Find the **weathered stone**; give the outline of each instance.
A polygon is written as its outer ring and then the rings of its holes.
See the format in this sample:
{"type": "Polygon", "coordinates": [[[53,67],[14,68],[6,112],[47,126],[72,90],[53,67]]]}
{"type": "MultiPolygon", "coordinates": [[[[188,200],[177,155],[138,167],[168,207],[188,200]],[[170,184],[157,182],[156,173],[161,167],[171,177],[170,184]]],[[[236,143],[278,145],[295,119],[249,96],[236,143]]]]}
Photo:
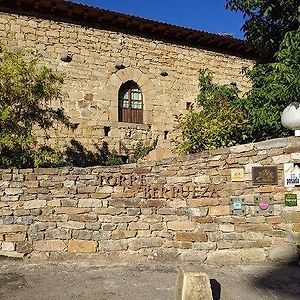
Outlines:
{"type": "Polygon", "coordinates": [[[111,233],[110,231],[106,231],[100,230],[102,231],[94,231],[93,230],[91,239],[96,241],[109,240],[111,237],[111,233]]]}
{"type": "Polygon", "coordinates": [[[220,231],[225,232],[233,232],[234,230],[234,225],[230,224],[221,224],[219,225],[220,231]]]}
{"type": "Polygon", "coordinates": [[[210,207],[209,212],[210,210],[210,215],[213,216],[229,215],[230,214],[230,210],[229,206],[217,206],[213,207],[210,207]]]}
{"type": "Polygon", "coordinates": [[[283,263],[289,263],[293,262],[298,261],[299,257],[298,250],[297,252],[297,247],[294,245],[280,245],[282,246],[278,246],[271,248],[269,254],[270,260],[283,263]]]}
{"type": "Polygon", "coordinates": [[[17,251],[8,251],[0,250],[0,257],[2,256],[14,258],[23,258],[24,256],[24,254],[16,252],[17,251]]]}
{"type": "Polygon", "coordinates": [[[190,231],[194,230],[196,225],[193,222],[189,221],[171,221],[167,223],[167,225],[168,229],[176,231],[183,231],[185,230],[190,231]]]}
{"type": "Polygon", "coordinates": [[[51,229],[47,229],[45,233],[45,238],[48,239],[53,239],[66,240],[71,238],[71,235],[70,230],[69,230],[65,228],[49,228],[51,229]]]}
{"type": "Polygon", "coordinates": [[[242,260],[248,263],[255,262],[261,262],[266,260],[266,254],[264,250],[265,249],[254,248],[250,248],[252,249],[242,249],[241,252],[242,260]]]}
{"type": "Polygon", "coordinates": [[[64,251],[66,248],[66,244],[61,240],[41,240],[33,243],[33,249],[38,251],[45,252],[58,251],[56,252],[64,251]]]}
{"type": "Polygon", "coordinates": [[[175,239],[179,241],[194,242],[206,242],[208,239],[207,234],[203,233],[185,232],[176,232],[175,237],[175,239]]]}
{"type": "Polygon", "coordinates": [[[194,272],[189,272],[181,270],[178,273],[176,282],[175,293],[175,300],[213,300],[212,294],[209,277],[206,273],[194,272]]]}
{"type": "Polygon", "coordinates": [[[10,196],[19,195],[23,194],[23,189],[21,188],[6,188],[4,192],[6,194],[4,195],[10,196]]]}
{"type": "Polygon", "coordinates": [[[102,207],[103,205],[103,203],[101,199],[80,199],[78,203],[78,207],[102,207]]]}
{"type": "Polygon", "coordinates": [[[5,234],[5,241],[14,242],[20,241],[24,241],[26,238],[26,234],[24,231],[23,233],[19,233],[5,234]]]}
{"type": "Polygon", "coordinates": [[[97,242],[93,241],[79,240],[70,240],[68,244],[68,252],[73,253],[91,253],[96,252],[97,246],[97,242]]]}
{"type": "Polygon", "coordinates": [[[148,223],[142,222],[133,222],[129,224],[128,229],[131,230],[146,230],[150,228],[150,225],[148,223]]]}
{"type": "Polygon", "coordinates": [[[162,239],[158,237],[151,237],[147,238],[142,238],[130,240],[128,244],[129,246],[129,250],[137,251],[138,250],[144,248],[149,248],[160,247],[162,244],[162,239]]]}
{"type": "Polygon", "coordinates": [[[282,218],[283,218],[285,222],[290,223],[300,223],[300,211],[284,211],[282,214],[282,218]]]}
{"type": "Polygon", "coordinates": [[[183,251],[182,249],[179,258],[180,260],[187,261],[204,262],[207,258],[207,251],[202,251],[190,249],[184,249],[183,251]]]}
{"type": "Polygon", "coordinates": [[[17,243],[16,244],[16,251],[20,253],[28,254],[32,252],[33,248],[31,243],[27,241],[22,241],[17,243]]]}
{"type": "Polygon", "coordinates": [[[112,232],[111,238],[114,240],[125,239],[135,237],[137,233],[137,231],[133,230],[116,230],[112,232]]]}
{"type": "Polygon", "coordinates": [[[17,223],[19,224],[23,224],[28,225],[32,224],[33,220],[31,216],[22,216],[18,218],[17,219],[17,223]]]}
{"type": "Polygon", "coordinates": [[[241,250],[235,250],[231,249],[229,250],[216,250],[212,252],[209,252],[207,256],[207,262],[212,263],[218,263],[222,264],[222,263],[226,262],[226,264],[235,263],[240,263],[241,261],[241,250]]]}
{"type": "Polygon", "coordinates": [[[27,225],[0,225],[0,233],[7,233],[22,232],[26,232],[28,227],[27,225]]]}
{"type": "Polygon", "coordinates": [[[15,244],[11,242],[3,241],[2,244],[2,250],[5,251],[14,251],[15,249],[15,244]]]}
{"type": "Polygon", "coordinates": [[[129,216],[133,216],[140,215],[141,213],[141,212],[140,208],[127,208],[127,213],[129,216]]]}
{"type": "Polygon", "coordinates": [[[110,252],[123,251],[127,250],[128,246],[127,242],[122,240],[123,241],[111,241],[99,242],[99,251],[102,252],[110,252]]]}
{"type": "Polygon", "coordinates": [[[35,232],[43,231],[47,229],[48,227],[46,223],[40,222],[35,222],[34,224],[30,225],[29,230],[35,232]]]}
{"type": "Polygon", "coordinates": [[[72,238],[77,239],[83,240],[87,240],[92,239],[92,235],[93,231],[91,230],[73,230],[72,233],[72,238]]]}
{"type": "Polygon", "coordinates": [[[46,200],[34,200],[30,201],[26,201],[24,204],[24,209],[31,209],[42,208],[46,206],[46,200]]]}
{"type": "Polygon", "coordinates": [[[15,223],[14,222],[14,217],[12,216],[6,216],[0,219],[0,223],[1,225],[3,224],[7,225],[15,223]]]}
{"type": "Polygon", "coordinates": [[[60,222],[56,225],[59,227],[67,228],[72,229],[84,229],[85,227],[85,223],[83,222],[70,221],[66,222],[60,222]]]}

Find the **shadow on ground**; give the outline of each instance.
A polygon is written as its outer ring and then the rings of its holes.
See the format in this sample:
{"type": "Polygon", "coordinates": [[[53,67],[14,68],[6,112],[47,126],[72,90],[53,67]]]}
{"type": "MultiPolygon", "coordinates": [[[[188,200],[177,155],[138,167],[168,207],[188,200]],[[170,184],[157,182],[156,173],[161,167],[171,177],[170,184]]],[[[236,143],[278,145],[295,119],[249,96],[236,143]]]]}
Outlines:
{"type": "Polygon", "coordinates": [[[271,294],[273,293],[280,296],[284,299],[300,299],[300,265],[297,263],[289,263],[289,264],[278,266],[259,275],[253,281],[255,287],[262,291],[267,291],[271,294]]]}

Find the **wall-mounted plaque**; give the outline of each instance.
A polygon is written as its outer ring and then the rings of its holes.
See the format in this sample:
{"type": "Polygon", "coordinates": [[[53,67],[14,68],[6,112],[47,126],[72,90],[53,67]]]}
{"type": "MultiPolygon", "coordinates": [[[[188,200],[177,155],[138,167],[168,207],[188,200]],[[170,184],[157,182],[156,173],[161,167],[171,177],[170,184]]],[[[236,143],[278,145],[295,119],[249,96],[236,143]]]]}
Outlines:
{"type": "Polygon", "coordinates": [[[299,186],[300,184],[300,169],[298,165],[294,165],[293,163],[287,163],[285,164],[284,165],[284,181],[285,187],[292,187],[299,186]]]}
{"type": "Polygon", "coordinates": [[[244,200],[243,198],[231,198],[230,201],[230,210],[232,215],[243,215],[247,212],[246,211],[244,200]]]}
{"type": "Polygon", "coordinates": [[[233,168],[235,169],[231,169],[231,181],[234,182],[243,182],[245,180],[244,169],[242,168],[233,168]]]}
{"type": "Polygon", "coordinates": [[[254,166],[256,167],[252,167],[252,178],[253,184],[258,185],[274,185],[278,184],[278,171],[277,166],[273,166],[261,167],[254,166]]]}
{"type": "Polygon", "coordinates": [[[273,196],[267,197],[269,196],[263,197],[259,196],[255,196],[255,215],[269,216],[274,214],[274,200],[273,196]]]}
{"type": "Polygon", "coordinates": [[[297,194],[285,194],[285,206],[290,207],[297,206],[297,194]]]}

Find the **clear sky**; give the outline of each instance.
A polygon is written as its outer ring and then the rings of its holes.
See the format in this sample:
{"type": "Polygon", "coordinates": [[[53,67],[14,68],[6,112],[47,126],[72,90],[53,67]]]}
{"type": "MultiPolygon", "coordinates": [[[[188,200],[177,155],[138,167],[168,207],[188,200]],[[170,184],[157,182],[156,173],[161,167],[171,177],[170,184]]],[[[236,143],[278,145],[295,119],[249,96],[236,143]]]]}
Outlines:
{"type": "Polygon", "coordinates": [[[242,14],[228,11],[225,8],[225,0],[71,0],[71,1],[115,11],[169,23],[214,33],[227,34],[231,34],[238,38],[243,38],[243,34],[240,30],[243,23],[243,18],[242,14]]]}

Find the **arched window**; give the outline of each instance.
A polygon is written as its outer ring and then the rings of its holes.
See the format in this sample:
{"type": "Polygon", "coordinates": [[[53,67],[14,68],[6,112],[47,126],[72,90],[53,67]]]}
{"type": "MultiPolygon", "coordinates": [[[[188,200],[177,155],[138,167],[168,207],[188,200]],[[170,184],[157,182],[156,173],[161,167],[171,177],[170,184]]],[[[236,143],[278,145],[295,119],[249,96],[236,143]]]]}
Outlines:
{"type": "Polygon", "coordinates": [[[129,81],[121,85],[119,92],[118,98],[119,98],[119,122],[139,123],[143,123],[143,103],[142,94],[140,89],[138,85],[133,81],[129,81]]]}

